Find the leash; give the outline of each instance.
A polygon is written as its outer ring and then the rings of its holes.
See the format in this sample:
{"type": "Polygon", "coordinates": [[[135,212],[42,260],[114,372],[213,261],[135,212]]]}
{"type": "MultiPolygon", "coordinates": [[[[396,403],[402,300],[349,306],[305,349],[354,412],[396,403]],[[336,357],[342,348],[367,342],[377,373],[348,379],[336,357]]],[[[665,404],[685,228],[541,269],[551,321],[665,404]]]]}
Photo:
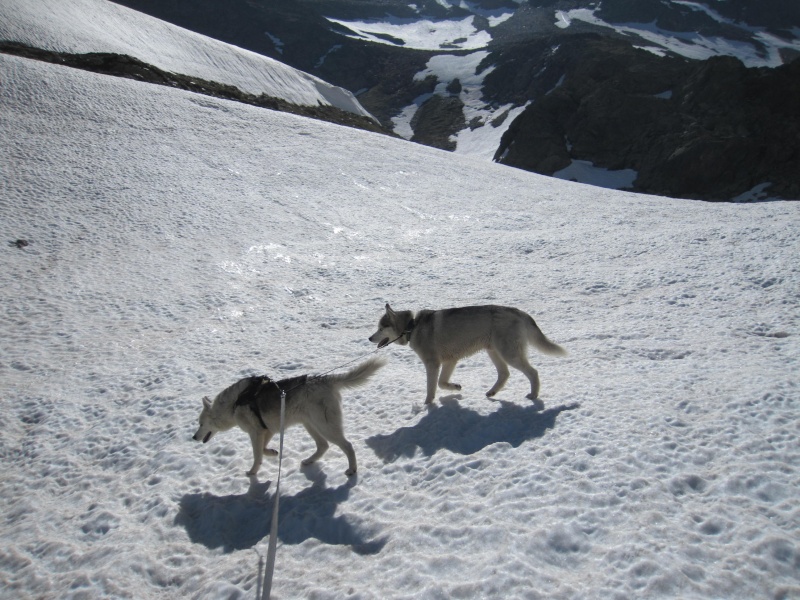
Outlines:
{"type": "MultiPolygon", "coordinates": [[[[278,470],[271,523],[269,541],[261,600],[269,600],[271,593],[276,555],[278,526],[279,506],[284,436],[285,406],[287,393],[306,383],[306,378],[288,390],[284,390],[273,380],[266,377],[266,382],[262,381],[262,385],[267,382],[273,383],[281,391],[281,405],[280,412],[278,470]]],[[[320,374],[310,377],[318,378],[323,376],[377,352],[384,347],[398,340],[412,330],[412,326],[392,340],[370,352],[320,374]]],[[[252,403],[251,407],[255,411],[263,427],[267,428],[256,406],[252,403]]]]}
{"type": "Polygon", "coordinates": [[[285,408],[286,392],[281,389],[280,431],[279,453],[278,460],[278,470],[272,516],[264,581],[262,600],[269,600],[270,596],[273,578],[276,552],[280,490],[281,471],[283,451],[285,408]]]}

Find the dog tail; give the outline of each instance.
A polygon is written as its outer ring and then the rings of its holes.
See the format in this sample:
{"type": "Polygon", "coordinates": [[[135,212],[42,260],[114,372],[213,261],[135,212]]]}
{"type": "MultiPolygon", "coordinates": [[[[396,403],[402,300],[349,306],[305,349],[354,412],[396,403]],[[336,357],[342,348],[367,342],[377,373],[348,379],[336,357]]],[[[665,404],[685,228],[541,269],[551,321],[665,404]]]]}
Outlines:
{"type": "Polygon", "coordinates": [[[531,343],[542,353],[554,356],[563,356],[567,355],[567,351],[564,348],[548,339],[535,322],[533,318],[528,315],[529,319],[528,338],[531,343]]]}
{"type": "Polygon", "coordinates": [[[381,368],[386,364],[385,358],[375,357],[364,362],[347,372],[340,374],[336,374],[325,376],[333,383],[339,386],[347,388],[357,387],[362,385],[381,368]]]}

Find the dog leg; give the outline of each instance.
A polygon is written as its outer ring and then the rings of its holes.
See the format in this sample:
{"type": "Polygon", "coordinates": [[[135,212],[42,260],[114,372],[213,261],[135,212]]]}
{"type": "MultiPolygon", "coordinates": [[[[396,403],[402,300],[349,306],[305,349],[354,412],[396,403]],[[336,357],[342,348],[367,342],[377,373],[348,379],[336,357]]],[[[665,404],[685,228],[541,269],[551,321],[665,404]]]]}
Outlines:
{"type": "Polygon", "coordinates": [[[510,365],[524,373],[529,380],[531,387],[531,392],[525,396],[534,401],[534,406],[539,410],[544,409],[544,404],[538,397],[540,386],[539,376],[537,370],[530,365],[527,359],[523,354],[522,356],[506,357],[510,365]]]}
{"type": "Polygon", "coordinates": [[[427,382],[427,393],[425,401],[425,404],[430,404],[434,400],[436,393],[437,380],[439,375],[440,363],[433,361],[429,361],[425,363],[427,382]]]}
{"type": "Polygon", "coordinates": [[[490,349],[486,351],[496,368],[497,372],[497,380],[490,390],[486,392],[486,396],[490,398],[503,388],[509,377],[510,373],[506,363],[500,355],[494,350],[490,349]]]}
{"type": "Polygon", "coordinates": [[[461,384],[451,383],[449,380],[455,368],[457,361],[451,361],[443,363],[440,375],[438,379],[438,384],[440,388],[448,390],[461,390],[461,384]]]}
{"type": "Polygon", "coordinates": [[[315,462],[324,455],[329,447],[327,440],[314,428],[309,424],[304,424],[304,426],[307,431],[314,440],[317,447],[316,451],[309,457],[301,461],[302,466],[307,466],[315,462]]]}
{"type": "Polygon", "coordinates": [[[251,433],[250,434],[253,452],[253,464],[251,468],[247,473],[248,476],[255,476],[260,468],[263,458],[264,448],[267,441],[266,437],[267,431],[265,430],[251,433]]]}
{"type": "Polygon", "coordinates": [[[349,477],[355,475],[357,468],[356,458],[353,446],[349,441],[345,439],[343,435],[339,438],[335,437],[329,440],[340,447],[347,457],[348,461],[348,468],[344,473],[349,477]]]}
{"type": "Polygon", "coordinates": [[[269,448],[267,447],[272,438],[272,433],[268,431],[265,436],[264,447],[264,456],[269,456],[273,457],[278,456],[279,452],[278,450],[269,448]]]}
{"type": "Polygon", "coordinates": [[[323,438],[323,442],[327,449],[327,442],[331,442],[341,448],[348,460],[348,469],[344,472],[348,477],[354,475],[357,469],[356,457],[353,446],[345,437],[342,430],[341,423],[337,421],[332,422],[328,421],[323,424],[321,423],[317,424],[319,428],[316,432],[317,435],[323,438]]]}

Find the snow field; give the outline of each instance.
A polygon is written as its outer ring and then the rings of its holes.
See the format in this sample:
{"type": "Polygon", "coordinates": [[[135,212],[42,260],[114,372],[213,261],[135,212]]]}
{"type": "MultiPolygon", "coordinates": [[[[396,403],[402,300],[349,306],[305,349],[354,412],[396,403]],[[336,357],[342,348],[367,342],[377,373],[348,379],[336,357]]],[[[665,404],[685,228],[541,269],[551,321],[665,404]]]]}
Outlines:
{"type": "Polygon", "coordinates": [[[400,310],[497,302],[529,310],[548,337],[568,348],[566,359],[529,353],[542,378],[542,413],[524,398],[528,382],[516,371],[494,403],[483,396],[495,377],[485,354],[462,361],[453,378],[464,387],[424,408],[424,368],[408,348],[387,347],[388,364],[367,386],[345,393],[346,433],[356,447],[360,474],[349,480],[337,447],[311,468],[299,469],[314,444],[301,428],[286,433],[275,598],[628,598],[791,597],[798,594],[798,343],[797,204],[718,205],[641,196],[568,183],[321,122],[1,55],[0,122],[6,132],[0,226],[6,240],[28,239],[26,249],[7,245],[1,254],[0,401],[6,425],[1,441],[2,597],[254,598],[260,561],[266,552],[276,463],[266,460],[257,478],[247,479],[250,445],[242,432],[222,433],[206,446],[191,442],[202,395],[213,395],[240,377],[258,372],[278,377],[327,370],[373,352],[368,340],[387,301],[400,310]]]}

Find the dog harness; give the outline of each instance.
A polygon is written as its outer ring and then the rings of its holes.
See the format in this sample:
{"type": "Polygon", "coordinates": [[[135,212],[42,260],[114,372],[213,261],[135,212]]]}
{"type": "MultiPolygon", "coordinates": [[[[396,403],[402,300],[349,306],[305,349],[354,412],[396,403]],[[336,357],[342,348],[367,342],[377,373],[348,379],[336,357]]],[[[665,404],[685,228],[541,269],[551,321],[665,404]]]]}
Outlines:
{"type": "Polygon", "coordinates": [[[289,393],[306,382],[308,375],[282,380],[277,382],[266,376],[254,376],[249,378],[249,382],[245,389],[240,393],[234,405],[234,410],[241,406],[248,406],[255,414],[259,422],[264,429],[269,429],[262,417],[259,403],[280,402],[281,394],[285,392],[288,398],[289,393]]]}
{"type": "Polygon", "coordinates": [[[239,395],[235,403],[234,407],[245,406],[249,406],[256,416],[264,429],[269,429],[264,421],[258,408],[257,397],[262,388],[270,384],[277,386],[277,384],[267,376],[255,376],[249,378],[250,380],[246,388],[239,395]]]}
{"type": "Polygon", "coordinates": [[[406,336],[406,341],[410,343],[410,338],[413,331],[416,325],[416,321],[413,317],[409,322],[405,330],[402,332],[401,337],[404,335],[406,336]]]}

